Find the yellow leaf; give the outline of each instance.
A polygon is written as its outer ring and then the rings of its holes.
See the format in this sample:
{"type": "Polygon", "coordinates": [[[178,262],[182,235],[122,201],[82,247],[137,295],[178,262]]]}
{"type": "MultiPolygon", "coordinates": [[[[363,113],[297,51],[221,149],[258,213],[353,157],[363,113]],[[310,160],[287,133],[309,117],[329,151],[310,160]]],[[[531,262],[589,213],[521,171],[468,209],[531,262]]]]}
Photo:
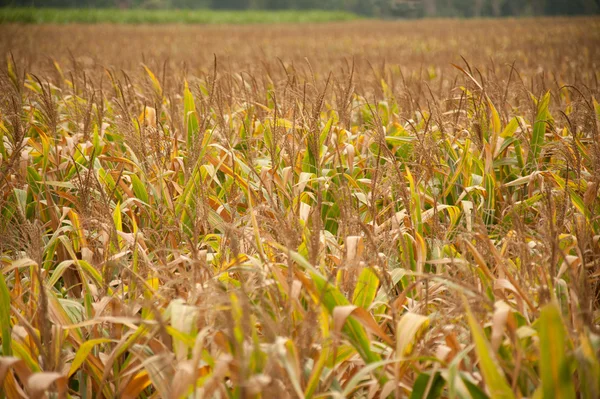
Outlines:
{"type": "Polygon", "coordinates": [[[396,333],[397,340],[396,345],[396,356],[401,358],[410,355],[422,332],[426,329],[429,324],[429,319],[425,316],[410,312],[408,312],[402,316],[397,324],[396,333]]]}
{"type": "Polygon", "coordinates": [[[80,366],[84,363],[91,351],[94,346],[99,344],[111,342],[113,340],[106,338],[100,338],[98,339],[94,339],[86,342],[82,344],[79,348],[71,365],[68,375],[70,377],[78,370],[80,366]]]}

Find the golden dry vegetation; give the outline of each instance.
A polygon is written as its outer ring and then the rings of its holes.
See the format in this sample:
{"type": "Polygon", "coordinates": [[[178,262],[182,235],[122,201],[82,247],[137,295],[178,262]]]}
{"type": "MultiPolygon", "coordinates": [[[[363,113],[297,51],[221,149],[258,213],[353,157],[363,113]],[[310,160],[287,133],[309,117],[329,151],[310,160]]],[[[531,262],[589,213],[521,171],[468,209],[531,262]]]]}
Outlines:
{"type": "Polygon", "coordinates": [[[0,25],[0,50],[6,60],[0,75],[0,383],[4,397],[141,398],[344,398],[597,398],[600,394],[600,86],[600,20],[596,18],[549,19],[453,20],[398,22],[368,21],[305,25],[222,26],[0,25]]]}

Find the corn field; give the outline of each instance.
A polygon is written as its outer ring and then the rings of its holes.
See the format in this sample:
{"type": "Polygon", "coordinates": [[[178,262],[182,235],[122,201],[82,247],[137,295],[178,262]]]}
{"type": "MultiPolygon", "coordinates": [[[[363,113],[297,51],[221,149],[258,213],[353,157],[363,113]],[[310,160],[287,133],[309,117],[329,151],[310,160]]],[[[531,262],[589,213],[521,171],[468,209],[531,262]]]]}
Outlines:
{"type": "Polygon", "coordinates": [[[13,398],[585,398],[600,398],[600,33],[598,18],[479,21],[358,22],[297,27],[117,27],[0,25],[3,64],[0,73],[0,397],[13,398]],[[195,36],[207,46],[188,47],[195,36]]]}

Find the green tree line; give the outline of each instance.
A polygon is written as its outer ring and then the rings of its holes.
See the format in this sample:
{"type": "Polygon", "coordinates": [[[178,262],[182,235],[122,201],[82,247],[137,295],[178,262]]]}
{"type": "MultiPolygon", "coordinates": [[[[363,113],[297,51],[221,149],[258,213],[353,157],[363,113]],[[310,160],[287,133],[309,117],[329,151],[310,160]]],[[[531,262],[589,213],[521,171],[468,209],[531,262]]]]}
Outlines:
{"type": "Polygon", "coordinates": [[[199,9],[203,8],[241,10],[252,9],[278,10],[285,9],[311,9],[344,10],[368,16],[383,17],[402,17],[409,18],[442,16],[449,17],[491,17],[533,15],[569,15],[596,14],[600,12],[600,0],[0,0],[0,6],[11,6],[101,8],[115,7],[122,8],[199,9]]]}

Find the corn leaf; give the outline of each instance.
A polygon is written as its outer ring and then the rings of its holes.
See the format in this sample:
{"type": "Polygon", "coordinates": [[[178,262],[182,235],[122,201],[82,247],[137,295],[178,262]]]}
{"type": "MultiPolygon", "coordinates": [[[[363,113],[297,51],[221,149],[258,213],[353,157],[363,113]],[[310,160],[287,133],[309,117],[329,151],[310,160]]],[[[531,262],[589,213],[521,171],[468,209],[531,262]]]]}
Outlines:
{"type": "Polygon", "coordinates": [[[80,346],[70,367],[68,374],[70,378],[87,359],[94,346],[105,343],[111,342],[113,340],[106,338],[100,338],[87,341],[80,346]]]}
{"type": "Polygon", "coordinates": [[[538,102],[538,106],[536,118],[534,124],[532,138],[530,144],[530,148],[527,159],[527,163],[529,170],[533,169],[539,160],[538,159],[544,144],[546,128],[550,114],[549,115],[550,92],[547,92],[538,102]]]}
{"type": "Polygon", "coordinates": [[[446,383],[438,371],[432,374],[430,373],[421,373],[417,378],[414,384],[410,399],[435,399],[440,397],[446,383]]]}
{"type": "Polygon", "coordinates": [[[190,90],[186,80],[184,90],[184,118],[186,129],[186,134],[187,146],[188,150],[192,150],[194,140],[198,132],[199,126],[195,105],[194,98],[190,90]]]}
{"type": "Polygon", "coordinates": [[[554,305],[547,305],[542,309],[539,321],[540,357],[539,364],[544,397],[551,397],[561,399],[571,399],[576,397],[575,390],[566,351],[566,339],[564,325],[559,309],[554,305]]]}
{"type": "Polygon", "coordinates": [[[490,393],[491,398],[505,399],[514,399],[515,397],[502,372],[494,355],[492,347],[486,338],[483,330],[473,315],[468,305],[465,300],[465,304],[467,311],[467,316],[474,342],[480,369],[486,384],[490,393]]]}
{"type": "Polygon", "coordinates": [[[7,287],[3,273],[0,273],[0,326],[2,341],[2,356],[12,356],[11,341],[11,325],[10,316],[11,308],[10,310],[11,300],[10,293],[7,287]]]}
{"type": "Polygon", "coordinates": [[[379,279],[375,273],[371,268],[364,268],[360,274],[354,292],[352,302],[357,306],[361,307],[367,311],[372,304],[377,292],[379,285],[379,279]]]}

